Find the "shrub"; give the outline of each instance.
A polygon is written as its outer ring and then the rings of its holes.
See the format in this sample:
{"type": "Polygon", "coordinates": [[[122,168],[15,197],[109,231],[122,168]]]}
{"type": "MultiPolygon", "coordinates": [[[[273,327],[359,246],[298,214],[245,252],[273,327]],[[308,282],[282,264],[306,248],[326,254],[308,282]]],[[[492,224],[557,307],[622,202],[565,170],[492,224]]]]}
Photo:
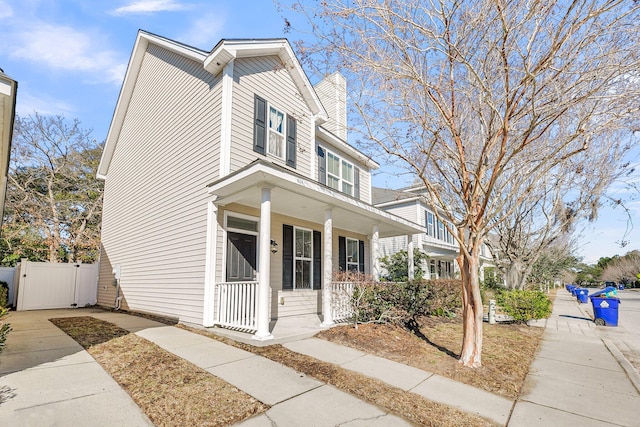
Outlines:
{"type": "Polygon", "coordinates": [[[513,317],[516,322],[524,323],[533,319],[540,319],[548,317],[551,313],[552,304],[547,295],[539,291],[523,290],[500,291],[496,296],[496,303],[503,309],[505,313],[513,317]]]}
{"type": "Polygon", "coordinates": [[[5,281],[0,281],[0,308],[2,308],[7,307],[8,303],[8,283],[4,282],[5,281]]]}
{"type": "Polygon", "coordinates": [[[11,330],[11,326],[3,320],[8,314],[8,310],[6,307],[8,299],[8,285],[6,282],[0,281],[0,354],[4,348],[8,334],[11,330]]]}
{"type": "Polygon", "coordinates": [[[460,280],[424,280],[400,283],[382,282],[374,282],[369,280],[356,283],[352,300],[352,305],[355,323],[392,323],[402,325],[415,324],[417,318],[428,315],[445,316],[453,316],[456,310],[461,307],[460,280]]]}

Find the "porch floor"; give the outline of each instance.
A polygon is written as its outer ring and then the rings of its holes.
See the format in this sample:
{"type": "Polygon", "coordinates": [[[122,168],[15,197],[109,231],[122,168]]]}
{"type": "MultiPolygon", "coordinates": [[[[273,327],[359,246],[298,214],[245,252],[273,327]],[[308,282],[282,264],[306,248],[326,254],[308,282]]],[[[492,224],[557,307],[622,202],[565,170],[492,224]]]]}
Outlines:
{"type": "Polygon", "coordinates": [[[223,336],[236,341],[256,346],[266,346],[276,344],[281,344],[299,340],[310,337],[327,328],[321,325],[321,316],[317,314],[309,314],[297,316],[283,317],[276,320],[272,320],[269,328],[274,339],[263,341],[253,339],[253,333],[244,332],[218,327],[206,328],[207,331],[223,336]]]}

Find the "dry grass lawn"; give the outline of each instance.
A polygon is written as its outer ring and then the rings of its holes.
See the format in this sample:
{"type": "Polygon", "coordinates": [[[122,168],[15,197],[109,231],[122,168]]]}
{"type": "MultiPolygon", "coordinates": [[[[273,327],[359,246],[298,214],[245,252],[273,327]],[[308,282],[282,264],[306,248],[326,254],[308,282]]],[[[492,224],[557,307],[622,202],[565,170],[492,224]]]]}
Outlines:
{"type": "Polygon", "coordinates": [[[451,319],[439,317],[422,318],[419,331],[415,334],[397,326],[368,324],[359,325],[357,330],[351,325],[340,326],[322,332],[316,336],[321,338],[402,363],[489,391],[514,400],[519,394],[544,329],[515,324],[483,324],[483,337],[482,367],[477,369],[466,368],[458,363],[462,340],[462,324],[460,318],[451,319]]]}
{"type": "Polygon", "coordinates": [[[266,411],[268,407],[235,387],[190,363],[160,348],[154,344],[113,324],[91,317],[49,319],[57,326],[83,346],[133,399],[154,424],[158,426],[226,426],[241,421],[259,413],[266,411]]]}

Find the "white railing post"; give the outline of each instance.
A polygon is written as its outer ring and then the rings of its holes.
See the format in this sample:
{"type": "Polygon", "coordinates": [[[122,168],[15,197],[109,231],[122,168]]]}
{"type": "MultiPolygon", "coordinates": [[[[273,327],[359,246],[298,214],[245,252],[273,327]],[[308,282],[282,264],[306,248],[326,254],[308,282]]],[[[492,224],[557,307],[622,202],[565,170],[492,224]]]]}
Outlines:
{"type": "Polygon", "coordinates": [[[332,298],[332,316],[334,321],[339,321],[351,318],[353,314],[352,299],[355,286],[353,282],[331,282],[332,298]]]}

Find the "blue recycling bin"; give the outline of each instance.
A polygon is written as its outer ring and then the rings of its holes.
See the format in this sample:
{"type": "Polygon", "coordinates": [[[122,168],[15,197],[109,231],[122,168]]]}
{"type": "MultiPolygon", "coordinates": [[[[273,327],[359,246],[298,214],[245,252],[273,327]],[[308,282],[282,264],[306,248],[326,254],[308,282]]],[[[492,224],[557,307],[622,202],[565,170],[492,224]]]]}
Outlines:
{"type": "Polygon", "coordinates": [[[579,287],[576,286],[571,289],[572,296],[577,297],[577,292],[578,294],[579,287]]]}
{"type": "Polygon", "coordinates": [[[569,284],[567,286],[566,284],[567,291],[570,293],[572,293],[573,290],[576,286],[569,284]]]}
{"type": "Polygon", "coordinates": [[[576,292],[576,295],[578,302],[583,303],[587,303],[588,301],[588,289],[582,288],[578,288],[576,292]]]}
{"type": "Polygon", "coordinates": [[[590,295],[591,297],[598,296],[615,297],[617,294],[617,288],[614,286],[608,286],[604,288],[598,291],[597,291],[590,295]]]}
{"type": "Polygon", "coordinates": [[[622,283],[618,284],[618,290],[624,290],[624,285],[625,284],[622,283]]]}
{"type": "Polygon", "coordinates": [[[594,296],[590,296],[594,314],[594,322],[600,326],[618,326],[618,310],[620,302],[618,298],[598,296],[594,296]]]}

